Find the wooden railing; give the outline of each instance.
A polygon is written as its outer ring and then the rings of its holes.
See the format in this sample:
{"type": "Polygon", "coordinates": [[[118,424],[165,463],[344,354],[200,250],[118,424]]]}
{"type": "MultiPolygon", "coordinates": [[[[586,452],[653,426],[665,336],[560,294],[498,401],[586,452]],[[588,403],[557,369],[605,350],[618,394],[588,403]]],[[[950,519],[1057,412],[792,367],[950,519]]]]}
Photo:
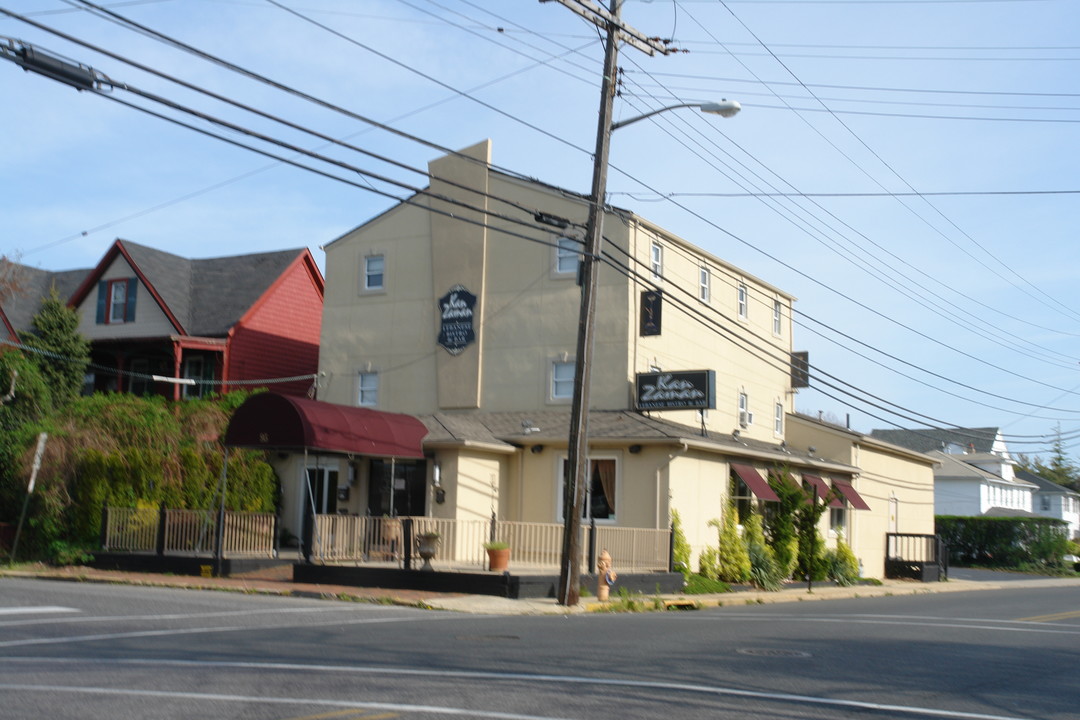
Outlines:
{"type": "MultiPolygon", "coordinates": [[[[101,545],[103,550],[117,552],[156,552],[161,555],[170,554],[209,556],[215,553],[218,529],[217,512],[206,510],[104,508],[103,513],[101,545]]],[[[275,537],[277,520],[273,514],[261,513],[226,512],[222,539],[222,557],[251,556],[275,557],[276,552],[275,537]]]]}
{"type": "MultiPolygon", "coordinates": [[[[408,561],[416,560],[417,538],[421,533],[434,532],[440,534],[440,543],[433,562],[465,568],[485,568],[488,561],[484,543],[493,538],[509,544],[513,566],[546,569],[559,568],[562,549],[563,525],[559,523],[534,523],[509,521],[459,520],[418,517],[382,517],[317,515],[311,542],[311,561],[319,563],[352,562],[392,562],[400,567],[406,564],[405,554],[410,548],[413,555],[408,561]]],[[[583,571],[591,571],[601,550],[606,549],[612,557],[617,571],[666,571],[670,565],[670,530],[598,526],[594,529],[584,525],[579,542],[585,556],[583,571]]]]}

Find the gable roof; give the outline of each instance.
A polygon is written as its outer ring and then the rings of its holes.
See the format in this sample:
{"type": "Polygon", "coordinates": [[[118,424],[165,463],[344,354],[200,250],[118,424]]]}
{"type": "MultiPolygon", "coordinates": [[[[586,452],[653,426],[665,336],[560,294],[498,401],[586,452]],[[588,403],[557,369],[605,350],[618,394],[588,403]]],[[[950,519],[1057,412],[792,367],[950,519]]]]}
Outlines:
{"type": "MultiPolygon", "coordinates": [[[[927,453],[939,462],[939,467],[934,470],[934,480],[966,480],[983,481],[1008,484],[1024,488],[1034,488],[1035,484],[1015,476],[1014,480],[1007,480],[1001,476],[975,465],[968,455],[959,455],[946,453],[938,450],[927,453]]],[[[1000,461],[1000,456],[990,456],[1000,461]]]]}
{"type": "Polygon", "coordinates": [[[923,453],[944,449],[950,445],[955,445],[975,453],[992,453],[999,430],[996,426],[981,428],[953,428],[949,429],[927,428],[903,429],[875,429],[871,431],[870,436],[923,453]]]}
{"type": "Polygon", "coordinates": [[[1077,496],[1080,496],[1080,492],[1053,482],[1027,470],[1017,469],[1015,473],[1017,477],[1038,486],[1037,492],[1077,496]]]}
{"type": "Polygon", "coordinates": [[[321,289],[323,280],[307,248],[194,260],[118,238],[70,299],[70,304],[77,306],[83,303],[106,271],[118,257],[123,257],[180,334],[208,337],[223,337],[293,263],[305,258],[321,289]]]}
{"type": "Polygon", "coordinates": [[[12,280],[18,290],[0,304],[0,319],[5,327],[5,331],[12,334],[30,330],[33,318],[40,309],[41,303],[47,297],[54,286],[60,298],[66,300],[80,284],[91,270],[85,269],[52,272],[12,262],[12,280]]]}

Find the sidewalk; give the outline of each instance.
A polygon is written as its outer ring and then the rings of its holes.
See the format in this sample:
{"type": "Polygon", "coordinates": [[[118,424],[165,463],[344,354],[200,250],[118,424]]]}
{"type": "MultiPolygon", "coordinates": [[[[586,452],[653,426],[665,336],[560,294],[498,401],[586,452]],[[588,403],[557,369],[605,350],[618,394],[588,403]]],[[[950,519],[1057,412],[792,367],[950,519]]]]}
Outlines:
{"type": "MultiPolygon", "coordinates": [[[[515,600],[491,596],[444,593],[412,590],[295,583],[291,581],[291,567],[284,567],[254,572],[242,577],[214,578],[101,570],[78,566],[55,568],[44,566],[23,566],[17,569],[0,568],[0,577],[15,577],[224,591],[400,605],[464,613],[506,615],[540,615],[567,614],[602,611],[604,605],[589,597],[583,597],[577,607],[563,607],[552,598],[515,600]]],[[[744,590],[712,595],[647,595],[641,598],[649,607],[655,599],[672,609],[816,601],[847,598],[864,598],[1033,587],[1080,586],[1080,578],[1035,577],[1017,580],[1013,575],[1006,581],[951,580],[946,582],[933,583],[899,580],[886,580],[880,585],[862,585],[847,587],[815,585],[810,593],[805,584],[793,584],[778,592],[744,590]]]]}

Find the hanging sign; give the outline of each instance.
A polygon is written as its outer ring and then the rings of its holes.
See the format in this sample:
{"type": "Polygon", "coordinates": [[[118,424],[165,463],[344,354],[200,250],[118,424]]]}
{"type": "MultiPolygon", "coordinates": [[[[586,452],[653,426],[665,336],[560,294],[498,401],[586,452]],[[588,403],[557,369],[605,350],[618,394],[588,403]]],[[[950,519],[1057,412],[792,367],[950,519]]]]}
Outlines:
{"type": "Polygon", "coordinates": [[[636,377],[636,408],[642,410],[715,409],[715,372],[711,370],[693,371],[639,373],[636,377]]]}
{"type": "Polygon", "coordinates": [[[460,354],[470,344],[475,341],[474,323],[476,296],[460,285],[456,285],[438,301],[440,313],[440,330],[437,342],[452,355],[460,354]]]}

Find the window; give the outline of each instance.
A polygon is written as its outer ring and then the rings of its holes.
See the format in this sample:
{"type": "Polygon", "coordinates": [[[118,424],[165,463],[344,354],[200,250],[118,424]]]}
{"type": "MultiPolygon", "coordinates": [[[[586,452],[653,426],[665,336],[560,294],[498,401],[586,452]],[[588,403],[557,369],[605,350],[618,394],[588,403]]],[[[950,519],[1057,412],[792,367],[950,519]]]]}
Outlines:
{"type": "Polygon", "coordinates": [[[847,536],[847,500],[843,499],[844,507],[834,507],[830,508],[830,531],[836,536],[847,536]]]}
{"type": "Polygon", "coordinates": [[[778,300],[774,300],[773,307],[773,333],[778,336],[782,334],[782,303],[778,300]]]}
{"type": "Polygon", "coordinates": [[[658,243],[653,241],[651,248],[651,263],[653,279],[658,280],[662,279],[663,269],[663,247],[658,243]]]}
{"type": "Polygon", "coordinates": [[[583,247],[582,242],[568,237],[559,237],[556,243],[556,256],[555,273],[562,275],[576,274],[580,263],[580,257],[583,247]]]}
{"type": "MultiPolygon", "coordinates": [[[[594,520],[598,522],[614,523],[616,518],[617,466],[615,459],[591,459],[589,464],[590,468],[585,489],[585,495],[581,516],[584,521],[594,520]]],[[[563,458],[561,464],[563,481],[560,487],[560,519],[565,519],[565,509],[568,503],[566,496],[568,479],[572,470],[568,465],[567,458],[563,458]]]]}
{"type": "Polygon", "coordinates": [[[703,265],[699,269],[699,299],[704,302],[709,302],[711,294],[711,276],[708,267],[703,265]]]}
{"type": "Polygon", "coordinates": [[[99,281],[99,290],[96,323],[101,324],[118,324],[131,322],[135,321],[135,305],[137,281],[134,277],[121,279],[99,281]]]}
{"type": "Polygon", "coordinates": [[[740,282],[737,287],[737,296],[738,316],[743,319],[748,318],[748,290],[746,284],[740,282]]]}
{"type": "Polygon", "coordinates": [[[364,257],[363,290],[368,291],[384,289],[384,280],[385,260],[383,255],[371,255],[364,257]]]}
{"type": "Polygon", "coordinates": [[[783,434],[784,408],[782,403],[777,402],[774,406],[774,434],[781,437],[783,434]]]}
{"type": "Polygon", "coordinates": [[[572,361],[557,361],[552,364],[551,383],[551,399],[557,400],[568,399],[572,399],[574,390],[575,363],[572,361]]]}
{"type": "Polygon", "coordinates": [[[182,377],[196,381],[194,384],[186,384],[182,386],[182,398],[199,398],[211,395],[213,388],[206,382],[214,379],[214,363],[199,355],[194,355],[184,358],[182,377]]]}
{"type": "Polygon", "coordinates": [[[378,403],[379,377],[377,372],[360,372],[358,378],[358,406],[363,407],[376,407],[378,403]]]}
{"type": "Polygon", "coordinates": [[[1041,510],[1045,512],[1046,511],[1050,511],[1051,507],[1051,500],[1049,496],[1044,496],[1040,497],[1041,505],[1041,510]]]}
{"type": "Polygon", "coordinates": [[[731,470],[729,492],[730,498],[736,509],[739,525],[743,525],[752,512],[755,501],[750,489],[742,479],[733,471],[731,470]]]}
{"type": "Polygon", "coordinates": [[[738,419],[740,427],[745,428],[753,424],[753,415],[749,410],[748,394],[744,392],[740,392],[738,396],[738,419]]]}

